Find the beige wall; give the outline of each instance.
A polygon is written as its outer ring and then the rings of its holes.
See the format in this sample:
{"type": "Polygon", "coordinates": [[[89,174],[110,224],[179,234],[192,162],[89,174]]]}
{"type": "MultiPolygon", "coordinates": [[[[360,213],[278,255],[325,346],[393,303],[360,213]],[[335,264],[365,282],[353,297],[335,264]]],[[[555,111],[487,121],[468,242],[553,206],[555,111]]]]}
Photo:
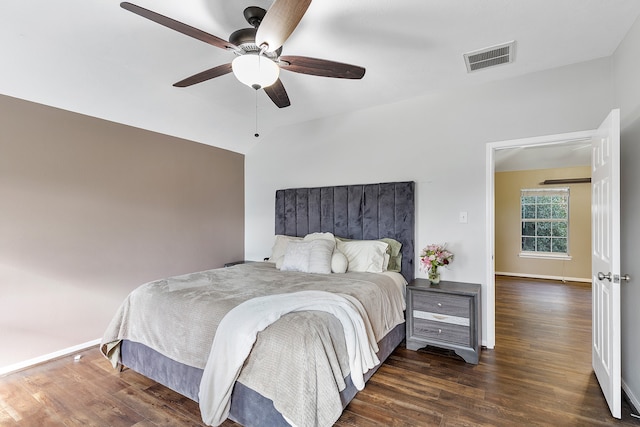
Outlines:
{"type": "Polygon", "coordinates": [[[144,282],[172,275],[218,267],[229,261],[242,259],[244,252],[244,155],[7,97],[0,96],[0,338],[4,348],[0,353],[0,368],[100,338],[116,308],[131,290],[144,282]]]}
{"type": "Polygon", "coordinates": [[[569,168],[504,172],[495,173],[495,269],[497,273],[550,278],[591,280],[591,230],[590,219],[591,205],[590,184],[572,184],[559,186],[570,188],[569,249],[570,260],[552,260],[523,258],[519,257],[520,247],[520,190],[527,188],[551,188],[553,187],[538,184],[547,179],[576,178],[590,177],[590,166],[569,168]]]}

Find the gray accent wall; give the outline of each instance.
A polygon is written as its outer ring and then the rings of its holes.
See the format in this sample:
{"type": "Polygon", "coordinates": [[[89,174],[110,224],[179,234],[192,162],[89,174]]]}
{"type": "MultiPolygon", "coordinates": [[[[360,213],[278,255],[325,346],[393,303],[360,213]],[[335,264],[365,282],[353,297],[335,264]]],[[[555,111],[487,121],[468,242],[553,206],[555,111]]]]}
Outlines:
{"type": "Polygon", "coordinates": [[[111,317],[129,292],[142,283],[167,276],[213,268],[244,257],[244,155],[220,149],[0,95],[0,340],[4,343],[0,356],[0,369],[101,338],[111,317]]]}

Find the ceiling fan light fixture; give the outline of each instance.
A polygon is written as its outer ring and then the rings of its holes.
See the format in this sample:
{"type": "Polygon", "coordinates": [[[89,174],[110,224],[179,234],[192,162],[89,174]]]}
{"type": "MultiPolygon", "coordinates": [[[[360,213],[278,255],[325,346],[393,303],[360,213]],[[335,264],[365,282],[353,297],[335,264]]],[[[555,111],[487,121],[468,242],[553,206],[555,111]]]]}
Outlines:
{"type": "Polygon", "coordinates": [[[269,87],[278,80],[279,76],[280,68],[274,61],[264,56],[256,54],[246,54],[237,57],[233,60],[232,65],[233,72],[237,79],[242,83],[257,90],[261,88],[269,87]]]}

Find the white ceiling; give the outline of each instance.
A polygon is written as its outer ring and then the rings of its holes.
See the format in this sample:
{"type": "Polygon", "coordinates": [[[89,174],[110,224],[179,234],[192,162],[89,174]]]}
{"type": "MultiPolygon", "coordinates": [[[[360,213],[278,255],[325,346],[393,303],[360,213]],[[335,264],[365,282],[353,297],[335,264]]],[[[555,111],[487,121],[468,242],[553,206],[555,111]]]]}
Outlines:
{"type": "Polygon", "coordinates": [[[494,156],[494,166],[496,172],[559,168],[586,166],[591,165],[591,143],[587,140],[575,141],[559,143],[548,145],[528,146],[496,150],[494,156]]]}
{"type": "MultiPolygon", "coordinates": [[[[316,0],[284,47],[283,54],[310,56],[364,66],[368,70],[363,80],[339,80],[282,71],[281,78],[293,104],[286,109],[277,109],[262,91],[257,93],[258,129],[262,136],[277,136],[288,125],[406,99],[426,93],[492,81],[611,55],[640,13],[640,0],[316,0]],[[518,41],[515,63],[467,74],[462,53],[509,41],[518,41]]],[[[1,0],[0,5],[0,93],[244,153],[259,141],[254,137],[256,114],[256,94],[229,74],[188,88],[174,88],[173,83],[198,72],[233,60],[232,54],[181,34],[122,9],[117,0],[1,0]]],[[[133,0],[134,3],[226,39],[233,30],[248,27],[241,13],[246,6],[253,5],[269,8],[270,0],[133,0]]]]}

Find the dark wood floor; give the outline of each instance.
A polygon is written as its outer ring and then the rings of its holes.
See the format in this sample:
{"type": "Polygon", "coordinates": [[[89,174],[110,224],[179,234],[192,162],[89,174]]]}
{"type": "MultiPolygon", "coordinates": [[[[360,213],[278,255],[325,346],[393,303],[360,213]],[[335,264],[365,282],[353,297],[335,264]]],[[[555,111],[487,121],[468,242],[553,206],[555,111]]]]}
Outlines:
{"type": "MultiPolygon", "coordinates": [[[[560,284],[545,281],[499,278],[496,291],[496,349],[483,351],[479,366],[470,365],[454,358],[422,351],[415,352],[399,347],[350,404],[336,426],[509,426],[520,425],[551,426],[640,426],[640,420],[630,417],[628,406],[623,407],[623,420],[612,419],[591,368],[591,297],[589,285],[572,283],[560,284]]],[[[202,426],[197,404],[129,370],[122,373],[115,372],[95,348],[84,352],[80,362],[67,357],[0,378],[0,426],[202,426]]],[[[230,427],[238,425],[227,420],[223,426],[230,427]]]]}

